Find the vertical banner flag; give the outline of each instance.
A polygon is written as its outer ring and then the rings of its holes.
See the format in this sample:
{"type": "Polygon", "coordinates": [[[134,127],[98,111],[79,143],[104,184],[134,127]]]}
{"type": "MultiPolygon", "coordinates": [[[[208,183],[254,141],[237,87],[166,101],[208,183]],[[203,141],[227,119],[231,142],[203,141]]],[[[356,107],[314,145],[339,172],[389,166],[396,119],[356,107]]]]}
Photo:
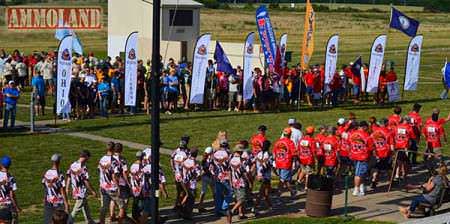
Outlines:
{"type": "Polygon", "coordinates": [[[326,85],[330,84],[336,71],[337,60],[338,56],[338,47],[339,35],[335,34],[330,37],[328,41],[326,50],[325,59],[325,83],[326,85]]]}
{"type": "Polygon", "coordinates": [[[450,63],[447,62],[447,60],[443,69],[442,69],[444,81],[445,81],[445,85],[449,88],[450,88],[450,63]]]}
{"type": "Polygon", "coordinates": [[[252,70],[252,61],[254,54],[254,42],[255,34],[254,32],[250,32],[247,36],[245,42],[243,56],[243,92],[244,100],[249,100],[252,98],[253,94],[252,70]]]}
{"type": "Polygon", "coordinates": [[[373,93],[377,92],[378,88],[379,77],[383,63],[384,57],[385,48],[387,36],[385,35],[379,35],[375,40],[372,46],[371,50],[370,61],[368,78],[367,83],[366,92],[373,93]]]}
{"type": "Polygon", "coordinates": [[[229,74],[233,74],[234,72],[233,68],[227,56],[219,42],[220,41],[216,41],[216,45],[214,55],[214,59],[216,62],[216,70],[222,72],[229,74]]]}
{"type": "Polygon", "coordinates": [[[393,28],[403,32],[404,33],[409,36],[412,37],[416,36],[416,34],[420,24],[417,20],[415,20],[407,16],[403,13],[393,7],[391,7],[391,13],[390,28],[393,28]]]}
{"type": "Polygon", "coordinates": [[[208,49],[211,38],[211,34],[202,34],[197,40],[193,54],[193,62],[192,79],[190,99],[190,104],[203,104],[204,92],[205,83],[206,75],[206,70],[208,63],[208,49]]]}
{"type": "Polygon", "coordinates": [[[57,114],[65,113],[69,113],[71,109],[69,98],[69,94],[71,81],[72,69],[72,42],[73,40],[71,35],[62,38],[58,49],[57,62],[57,111],[56,109],[57,114]]]}
{"type": "Polygon", "coordinates": [[[270,71],[273,71],[275,64],[277,47],[276,44],[276,40],[272,25],[269,16],[267,9],[263,4],[256,11],[256,23],[261,43],[262,48],[264,53],[265,59],[270,71]]]}
{"type": "Polygon", "coordinates": [[[313,9],[312,5],[309,0],[307,0],[306,5],[306,9],[304,25],[304,32],[302,48],[301,57],[301,65],[302,69],[307,69],[314,50],[314,41],[315,19],[315,13],[313,9]]]}
{"type": "Polygon", "coordinates": [[[280,40],[279,46],[280,50],[281,60],[281,67],[284,71],[284,69],[286,65],[286,58],[287,41],[287,34],[285,33],[281,35],[280,40]]]}
{"type": "Polygon", "coordinates": [[[137,56],[138,32],[132,32],[128,37],[126,41],[125,48],[125,91],[124,95],[125,101],[125,106],[136,106],[137,81],[137,56]]]}
{"type": "Polygon", "coordinates": [[[405,71],[405,75],[404,90],[411,91],[415,91],[417,88],[417,86],[419,78],[419,73],[421,53],[422,47],[423,37],[424,36],[420,35],[419,36],[413,37],[410,42],[408,49],[406,61],[405,71]]]}
{"type": "Polygon", "coordinates": [[[388,101],[391,102],[395,102],[399,101],[401,97],[400,96],[400,86],[397,80],[393,82],[389,82],[386,84],[387,88],[388,96],[388,101]]]}

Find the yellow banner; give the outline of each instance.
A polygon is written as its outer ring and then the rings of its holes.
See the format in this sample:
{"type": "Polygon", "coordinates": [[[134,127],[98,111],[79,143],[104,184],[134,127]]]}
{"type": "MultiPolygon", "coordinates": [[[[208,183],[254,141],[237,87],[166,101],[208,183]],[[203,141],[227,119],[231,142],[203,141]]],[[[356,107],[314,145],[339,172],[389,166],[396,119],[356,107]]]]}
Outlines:
{"type": "Polygon", "coordinates": [[[304,32],[302,48],[301,56],[300,61],[302,69],[307,69],[314,50],[314,41],[315,19],[315,14],[312,5],[309,0],[307,0],[306,5],[306,9],[304,25],[304,32]]]}

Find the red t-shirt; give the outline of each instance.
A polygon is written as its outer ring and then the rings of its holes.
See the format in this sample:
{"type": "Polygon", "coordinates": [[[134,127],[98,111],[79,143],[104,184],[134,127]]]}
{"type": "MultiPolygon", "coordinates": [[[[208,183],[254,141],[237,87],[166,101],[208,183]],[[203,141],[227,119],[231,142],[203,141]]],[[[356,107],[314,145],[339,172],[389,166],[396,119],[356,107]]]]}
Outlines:
{"type": "Polygon", "coordinates": [[[274,145],[273,154],[275,158],[275,165],[277,169],[291,169],[292,167],[292,159],[294,154],[293,154],[295,150],[295,146],[293,142],[288,138],[283,137],[276,141],[274,145]]]}
{"type": "Polygon", "coordinates": [[[314,156],[317,150],[316,149],[317,146],[315,141],[313,137],[306,135],[300,139],[298,146],[298,152],[300,163],[303,165],[310,165],[314,164],[315,160],[314,161],[314,156]]]}
{"type": "Polygon", "coordinates": [[[397,81],[397,74],[393,71],[389,71],[388,73],[387,71],[386,78],[386,82],[392,82],[397,81]]]}
{"type": "Polygon", "coordinates": [[[422,132],[426,139],[427,143],[427,145],[434,149],[434,148],[438,148],[442,147],[441,140],[441,138],[444,134],[444,130],[442,126],[437,122],[430,122],[426,124],[422,130],[422,132]]]}
{"type": "Polygon", "coordinates": [[[309,72],[308,72],[306,73],[305,73],[303,77],[305,81],[306,86],[309,87],[313,87],[314,85],[314,77],[313,73],[309,72]]]}
{"type": "Polygon", "coordinates": [[[405,149],[409,148],[409,140],[413,138],[414,136],[413,130],[409,124],[402,123],[402,124],[397,125],[395,129],[394,128],[395,144],[395,149],[405,149]]]}
{"type": "Polygon", "coordinates": [[[389,127],[393,130],[399,123],[401,119],[401,116],[396,114],[393,114],[388,117],[388,123],[389,127]]]}
{"type": "Polygon", "coordinates": [[[350,144],[350,159],[354,161],[367,161],[369,157],[373,143],[368,133],[362,130],[356,130],[351,133],[351,134],[349,138],[350,144]]]}
{"type": "Polygon", "coordinates": [[[324,165],[328,167],[332,167],[336,166],[337,162],[337,158],[338,142],[339,142],[337,137],[335,136],[326,136],[323,140],[322,144],[321,144],[324,154],[324,165]]]}
{"type": "MultiPolygon", "coordinates": [[[[439,118],[441,119],[438,119],[437,123],[440,125],[444,125],[447,121],[443,118],[439,118]]],[[[426,121],[425,124],[432,123],[434,122],[431,117],[429,119],[428,117],[426,121]]]]}
{"type": "Polygon", "coordinates": [[[391,154],[391,147],[393,144],[393,136],[392,134],[387,127],[378,127],[373,130],[371,137],[373,139],[374,145],[375,153],[378,158],[386,158],[390,156],[391,154]]]}
{"type": "Polygon", "coordinates": [[[317,157],[322,156],[323,156],[324,152],[323,151],[322,144],[326,137],[324,134],[319,133],[315,136],[316,148],[316,155],[317,157]]]}
{"type": "Polygon", "coordinates": [[[262,150],[263,142],[267,140],[267,139],[263,134],[259,133],[255,135],[251,138],[250,144],[251,143],[252,150],[252,154],[255,156],[262,150]]]}
{"type": "Polygon", "coordinates": [[[350,149],[350,141],[349,143],[350,132],[344,131],[341,132],[337,135],[340,136],[340,146],[338,150],[340,156],[345,157],[349,157],[350,149]]]}

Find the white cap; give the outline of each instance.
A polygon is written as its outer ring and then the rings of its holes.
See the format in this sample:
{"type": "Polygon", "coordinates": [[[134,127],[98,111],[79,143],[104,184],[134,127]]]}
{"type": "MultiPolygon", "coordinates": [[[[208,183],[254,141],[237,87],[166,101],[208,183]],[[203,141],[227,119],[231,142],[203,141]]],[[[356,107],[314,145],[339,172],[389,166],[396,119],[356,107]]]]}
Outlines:
{"type": "Polygon", "coordinates": [[[204,151],[207,155],[208,154],[212,153],[213,150],[212,147],[208,147],[204,149],[206,150],[204,151]]]}
{"type": "Polygon", "coordinates": [[[337,122],[339,125],[343,125],[345,122],[345,118],[339,118],[337,122]]]}
{"type": "Polygon", "coordinates": [[[296,123],[296,119],[295,118],[291,118],[289,119],[288,120],[288,125],[291,125],[296,123]]]}
{"type": "Polygon", "coordinates": [[[16,83],[12,80],[11,79],[8,83],[9,85],[14,84],[16,83]]]}

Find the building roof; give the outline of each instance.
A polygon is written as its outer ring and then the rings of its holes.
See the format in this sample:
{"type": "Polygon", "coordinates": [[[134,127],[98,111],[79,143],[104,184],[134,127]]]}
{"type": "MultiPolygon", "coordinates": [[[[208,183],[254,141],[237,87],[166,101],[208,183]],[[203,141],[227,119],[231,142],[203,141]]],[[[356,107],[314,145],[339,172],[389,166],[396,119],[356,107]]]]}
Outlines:
{"type": "Polygon", "coordinates": [[[200,3],[193,0],[162,0],[162,7],[175,7],[177,4],[179,8],[180,7],[189,7],[198,8],[203,7],[203,4],[200,3]]]}

